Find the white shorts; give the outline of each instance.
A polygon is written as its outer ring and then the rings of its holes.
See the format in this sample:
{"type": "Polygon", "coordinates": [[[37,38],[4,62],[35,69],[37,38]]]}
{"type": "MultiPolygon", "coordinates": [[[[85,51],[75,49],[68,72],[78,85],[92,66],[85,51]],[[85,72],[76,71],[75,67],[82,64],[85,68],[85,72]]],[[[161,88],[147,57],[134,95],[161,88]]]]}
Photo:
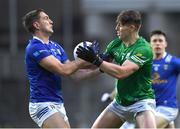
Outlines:
{"type": "Polygon", "coordinates": [[[42,127],[43,122],[49,117],[54,114],[58,112],[59,112],[61,117],[64,118],[65,122],[66,121],[68,120],[68,116],[67,118],[66,113],[63,103],[49,102],[41,102],[37,103],[29,103],[29,112],[31,117],[35,122],[36,123],[37,123],[39,127],[42,127]]]}
{"type": "Polygon", "coordinates": [[[125,121],[134,122],[135,120],[135,116],[136,118],[137,113],[144,111],[148,111],[147,110],[154,112],[152,113],[155,113],[155,100],[153,99],[146,99],[139,101],[129,106],[125,106],[127,107],[118,104],[115,100],[112,102],[111,103],[108,107],[108,111],[109,110],[113,112],[119,116],[125,121]]]}
{"type": "MultiPolygon", "coordinates": [[[[174,120],[175,120],[178,114],[178,109],[177,108],[173,108],[162,106],[157,106],[155,112],[156,110],[155,116],[164,118],[165,119],[170,123],[168,124],[174,124],[174,120]]],[[[135,123],[131,123],[126,121],[120,128],[121,129],[134,129],[135,127],[135,123]]]]}
{"type": "Polygon", "coordinates": [[[158,106],[156,109],[156,116],[161,117],[165,119],[169,122],[174,121],[176,118],[178,114],[178,109],[176,108],[167,107],[163,106],[158,106]]]}

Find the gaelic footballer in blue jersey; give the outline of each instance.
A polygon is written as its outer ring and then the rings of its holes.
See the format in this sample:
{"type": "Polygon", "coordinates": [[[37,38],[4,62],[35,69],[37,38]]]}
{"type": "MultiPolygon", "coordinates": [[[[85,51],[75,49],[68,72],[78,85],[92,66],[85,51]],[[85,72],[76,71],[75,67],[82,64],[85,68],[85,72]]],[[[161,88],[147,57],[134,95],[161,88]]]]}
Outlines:
{"type": "Polygon", "coordinates": [[[157,113],[157,117],[156,121],[158,126],[156,126],[162,128],[166,127],[170,128],[174,127],[174,121],[176,118],[178,114],[178,110],[177,95],[176,96],[177,90],[177,84],[178,76],[180,72],[180,58],[178,58],[166,52],[167,43],[166,34],[160,30],[156,30],[151,32],[150,40],[154,55],[153,65],[152,72],[152,79],[153,77],[152,85],[155,92],[156,100],[156,104],[157,108],[156,109],[157,113]]]}
{"type": "Polygon", "coordinates": [[[23,24],[26,30],[32,34],[33,38],[29,40],[26,48],[25,55],[25,60],[27,75],[29,80],[30,86],[30,91],[29,110],[31,118],[35,121],[38,126],[44,128],[70,128],[70,127],[64,106],[62,93],[61,86],[61,76],[67,76],[71,75],[86,64],[83,60],[77,59],[74,61],[69,61],[67,56],[65,52],[61,46],[57,43],[53,41],[49,40],[49,38],[53,33],[53,22],[45,12],[43,9],[37,9],[39,10],[34,10],[26,14],[23,18],[23,24]]]}

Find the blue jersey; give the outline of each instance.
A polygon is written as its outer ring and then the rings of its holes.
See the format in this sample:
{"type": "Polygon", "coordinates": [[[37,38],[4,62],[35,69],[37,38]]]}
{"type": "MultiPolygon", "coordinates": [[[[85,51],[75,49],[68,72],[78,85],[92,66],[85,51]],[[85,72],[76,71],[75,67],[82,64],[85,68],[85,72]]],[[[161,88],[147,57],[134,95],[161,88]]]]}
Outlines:
{"type": "Polygon", "coordinates": [[[180,71],[180,59],[176,58],[176,57],[171,55],[167,53],[166,53],[162,59],[158,60],[154,60],[153,63],[152,76],[153,82],[152,80],[153,85],[152,85],[155,92],[156,100],[156,105],[159,106],[165,106],[169,107],[176,108],[178,107],[177,100],[176,96],[177,86],[178,75],[180,71]]]}
{"type": "Polygon", "coordinates": [[[36,37],[34,37],[34,38],[30,40],[26,48],[25,57],[25,59],[26,69],[30,85],[30,102],[62,102],[63,104],[63,100],[61,86],[61,78],[60,76],[50,72],[45,69],[39,65],[39,62],[44,58],[48,56],[52,55],[58,59],[61,63],[63,63],[68,60],[67,56],[65,52],[62,47],[58,44],[50,40],[48,44],[44,44],[41,40],[36,37]]]}

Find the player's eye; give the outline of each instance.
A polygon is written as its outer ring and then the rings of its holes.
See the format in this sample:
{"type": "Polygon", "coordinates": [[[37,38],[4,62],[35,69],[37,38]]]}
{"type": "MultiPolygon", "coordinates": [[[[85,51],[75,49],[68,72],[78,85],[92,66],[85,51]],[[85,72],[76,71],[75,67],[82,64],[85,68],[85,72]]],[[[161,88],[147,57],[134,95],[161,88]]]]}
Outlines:
{"type": "Polygon", "coordinates": [[[42,18],[45,20],[48,20],[49,18],[50,17],[46,16],[42,18]]]}
{"type": "Polygon", "coordinates": [[[153,42],[157,42],[157,39],[154,39],[153,42]]]}
{"type": "Polygon", "coordinates": [[[164,40],[160,39],[159,38],[159,42],[162,42],[164,40]]]}

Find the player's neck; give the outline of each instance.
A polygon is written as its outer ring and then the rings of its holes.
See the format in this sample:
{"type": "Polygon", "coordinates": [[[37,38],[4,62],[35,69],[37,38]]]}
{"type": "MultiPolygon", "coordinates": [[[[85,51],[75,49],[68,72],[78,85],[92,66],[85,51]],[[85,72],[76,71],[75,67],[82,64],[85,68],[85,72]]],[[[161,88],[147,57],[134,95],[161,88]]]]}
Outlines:
{"type": "Polygon", "coordinates": [[[126,47],[128,47],[135,43],[139,37],[138,33],[133,33],[135,34],[130,35],[127,40],[123,41],[124,42],[126,47]]]}
{"type": "Polygon", "coordinates": [[[154,55],[154,59],[159,60],[163,58],[164,53],[155,53],[154,55]]]}
{"type": "Polygon", "coordinates": [[[41,33],[36,33],[35,36],[39,38],[44,42],[42,43],[48,44],[49,42],[49,36],[47,34],[41,33]]]}

